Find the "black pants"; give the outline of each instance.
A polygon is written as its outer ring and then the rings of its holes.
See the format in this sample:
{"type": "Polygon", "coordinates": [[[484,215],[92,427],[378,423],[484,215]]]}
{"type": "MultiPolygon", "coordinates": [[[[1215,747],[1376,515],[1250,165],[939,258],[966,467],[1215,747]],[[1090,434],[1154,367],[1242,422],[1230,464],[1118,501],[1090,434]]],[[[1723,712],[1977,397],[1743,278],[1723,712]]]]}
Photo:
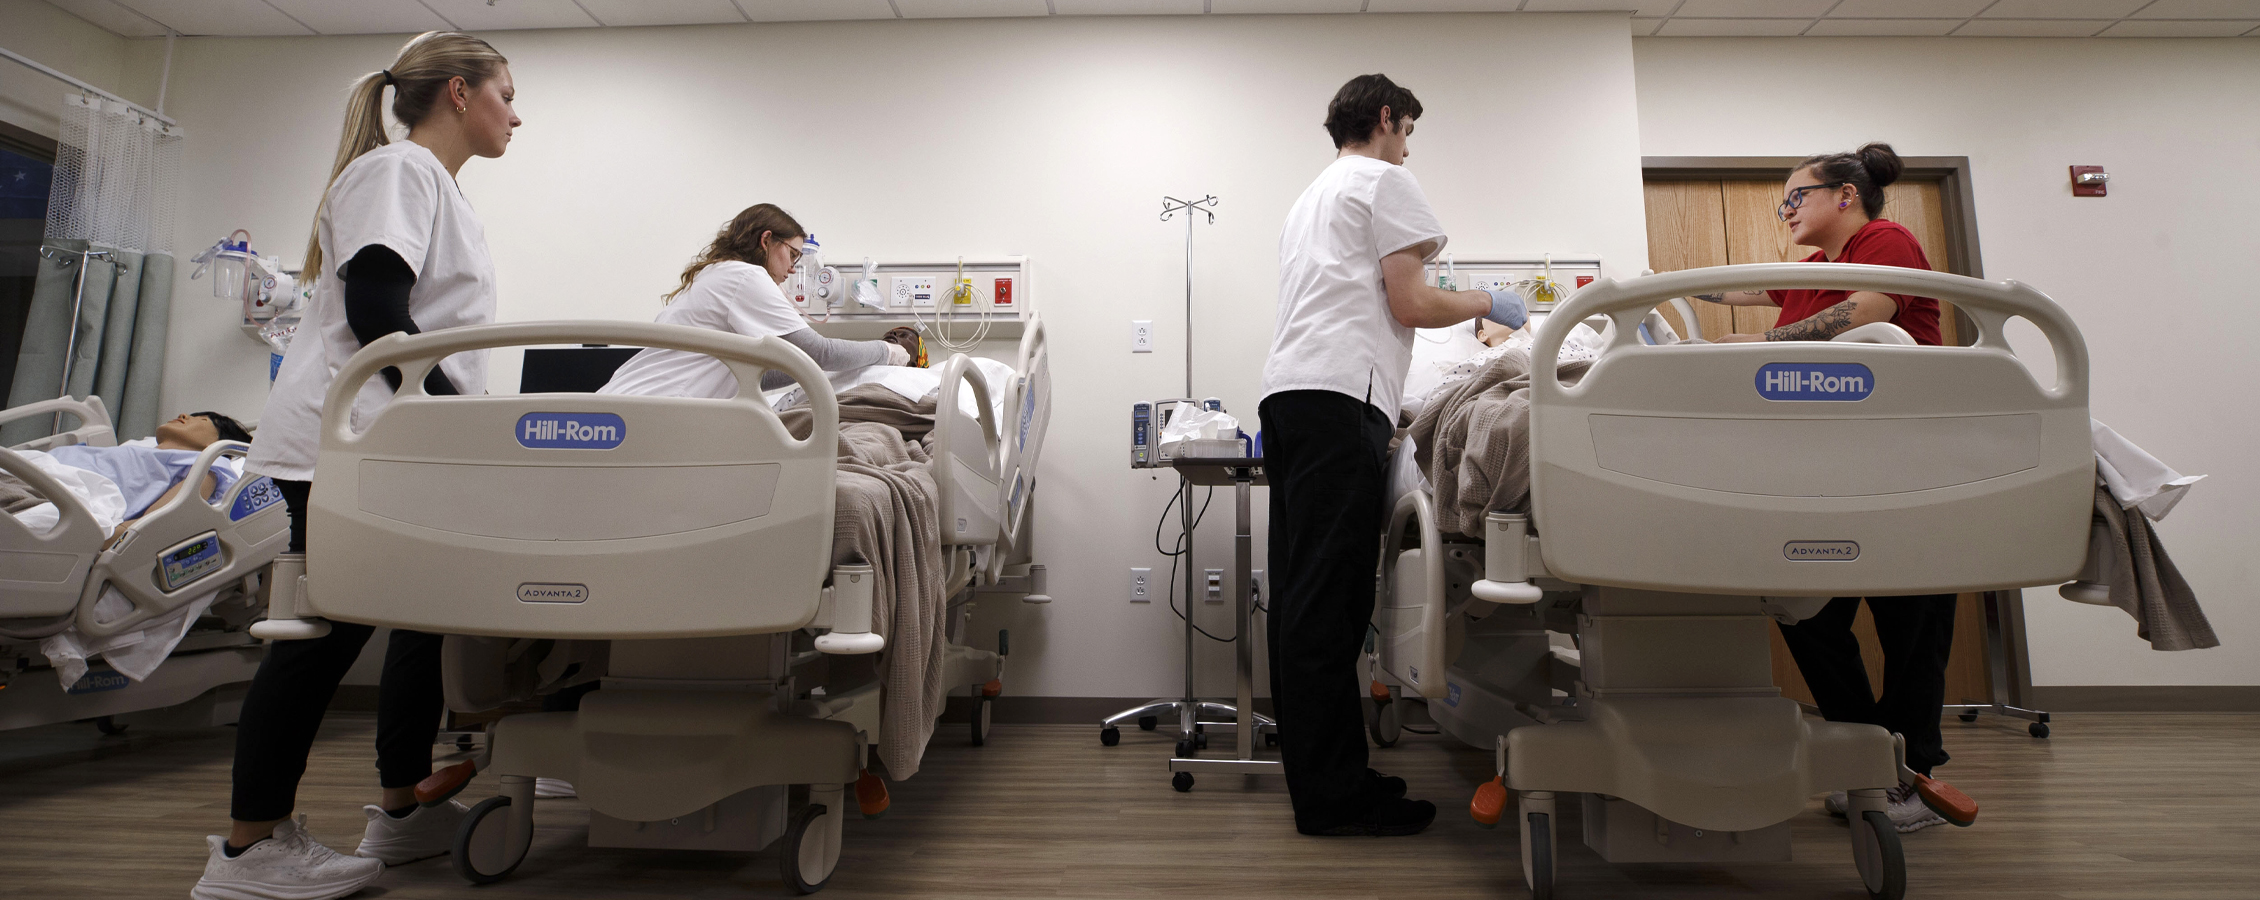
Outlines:
{"type": "Polygon", "coordinates": [[[1827,720],[1873,724],[1905,736],[1908,767],[1925,775],[1950,759],[1943,746],[1940,722],[1945,690],[1945,676],[1954,630],[1956,594],[1869,598],[1868,602],[1884,658],[1884,686],[1880,700],[1872,691],[1858,641],[1851,630],[1861,598],[1836,597],[1815,617],[1779,629],[1823,715],[1827,720]]]}
{"type": "MultiPolygon", "coordinates": [[[[295,807],[295,793],[322,718],[338,686],[374,630],[372,626],[333,621],[329,635],[313,640],[271,642],[242,705],[234,759],[231,816],[236,821],[258,822],[287,818],[295,807]]],[[[444,703],[440,659],[441,636],[395,629],[390,636],[380,686],[376,745],[381,786],[388,788],[410,787],[431,774],[431,755],[444,703]]],[[[277,480],[291,517],[291,552],[303,552],[309,482],[277,480]]]]}
{"type": "Polygon", "coordinates": [[[1267,619],[1270,676],[1285,775],[1298,825],[1324,827],[1361,813],[1377,799],[1369,794],[1358,660],[1374,606],[1391,424],[1371,405],[1337,392],[1287,391],[1265,398],[1259,410],[1269,491],[1270,614],[1267,619]]]}

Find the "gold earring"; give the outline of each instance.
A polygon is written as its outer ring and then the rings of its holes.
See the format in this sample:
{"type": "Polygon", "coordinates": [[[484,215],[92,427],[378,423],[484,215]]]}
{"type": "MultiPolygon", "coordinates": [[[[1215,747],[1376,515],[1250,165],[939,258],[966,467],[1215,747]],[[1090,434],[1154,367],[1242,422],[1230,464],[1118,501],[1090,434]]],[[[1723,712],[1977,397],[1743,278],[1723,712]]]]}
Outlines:
{"type": "Polygon", "coordinates": [[[463,114],[467,112],[467,107],[459,105],[457,108],[458,114],[463,114]]]}

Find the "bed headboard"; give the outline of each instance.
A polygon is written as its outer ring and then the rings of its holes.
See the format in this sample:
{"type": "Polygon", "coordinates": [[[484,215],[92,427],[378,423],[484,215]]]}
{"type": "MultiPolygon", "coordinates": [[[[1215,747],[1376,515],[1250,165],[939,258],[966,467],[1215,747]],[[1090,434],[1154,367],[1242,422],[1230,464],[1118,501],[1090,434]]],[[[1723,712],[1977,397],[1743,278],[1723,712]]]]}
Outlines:
{"type": "Polygon", "coordinates": [[[446,633],[561,638],[657,638],[778,632],[802,627],[814,617],[831,564],[838,408],[828,380],[804,354],[781,340],[652,323],[570,321],[477,326],[379,339],[350,359],[328,392],[309,519],[308,590],[311,613],[336,619],[446,633]],[[668,348],[712,356],[730,366],[740,385],[758,385],[763,370],[782,370],[808,389],[814,422],[812,438],[795,439],[755,390],[726,400],[586,394],[433,397],[421,391],[424,374],[448,354],[498,347],[585,342],[668,348]],[[387,365],[401,368],[404,388],[357,434],[348,417],[357,390],[387,365]]]}

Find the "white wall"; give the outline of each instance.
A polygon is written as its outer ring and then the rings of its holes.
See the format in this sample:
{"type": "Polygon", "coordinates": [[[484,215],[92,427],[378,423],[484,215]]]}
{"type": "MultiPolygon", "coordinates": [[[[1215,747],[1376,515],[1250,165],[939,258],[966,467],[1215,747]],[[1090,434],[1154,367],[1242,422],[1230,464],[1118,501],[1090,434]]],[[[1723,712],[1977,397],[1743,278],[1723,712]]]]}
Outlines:
{"type": "MultiPolygon", "coordinates": [[[[2036,685],[2260,685],[2259,610],[2251,602],[2260,571],[2253,547],[2260,478],[2250,465],[2260,425],[2244,386],[2260,380],[2260,358],[2249,342],[2260,330],[2260,244],[2252,225],[2260,188],[2249,176],[2260,158],[2260,40],[2168,40],[1813,39],[1651,39],[1635,43],[1642,153],[1659,156],[1799,156],[1888,139],[1904,154],[1970,157],[1985,276],[2033,283],[2066,307],[2081,326],[2091,357],[2093,415],[2184,472],[2211,474],[2158,530],[2224,642],[2217,650],[2157,654],[2135,637],[2135,623],[2119,610],[2069,604],[2045,589],[2025,593],[2036,685]],[[2113,177],[2106,199],[2071,198],[2067,165],[2104,165],[2113,177]]],[[[2046,353],[2034,331],[2018,346],[2046,353]]]]}
{"type": "MultiPolygon", "coordinates": [[[[1461,253],[1599,252],[1620,276],[1645,267],[1630,40],[1618,15],[1508,15],[929,21],[499,33],[489,37],[512,60],[524,125],[506,158],[469,163],[461,182],[485,220],[502,287],[501,318],[651,317],[684,261],[738,208],[769,200],[792,209],[838,259],[1028,254],[1038,269],[1033,299],[1054,331],[1056,404],[1040,491],[1037,548],[1052,572],[1052,606],[984,603],[976,635],[1014,629],[1010,692],[1060,697],[1173,694],[1181,673],[1176,624],[1165,606],[1127,603],[1127,567],[1168,565],[1152,549],[1154,522],[1172,487],[1125,467],[1128,405],[1182,391],[1182,224],[1156,221],[1162,194],[1221,197],[1218,223],[1198,226],[1196,387],[1252,419],[1274,310],[1277,229],[1290,203],[1333,155],[1320,123],[1332,92],[1352,75],[1382,70],[1417,92],[1426,106],[1410,159],[1461,253]],[[1129,320],[1154,319],[1162,353],[1129,355],[1129,320]]],[[[258,247],[296,258],[333,152],[345,83],[390,61],[400,37],[182,39],[174,68],[170,108],[189,129],[180,246],[202,246],[237,226],[252,230],[258,247]]],[[[166,406],[256,412],[265,398],[265,354],[185,280],[177,287],[166,406]]],[[[1203,566],[1228,564],[1229,497],[1219,497],[1203,529],[1203,566]]],[[[1227,649],[1203,652],[1205,690],[1228,690],[1227,649]]],[[[1211,631],[1230,632],[1220,606],[1199,613],[1211,631]]]]}
{"type": "MultiPolygon", "coordinates": [[[[109,91],[125,93],[121,83],[126,73],[130,42],[40,0],[0,0],[0,46],[109,91]]],[[[0,120],[50,138],[56,137],[63,96],[77,93],[76,88],[10,61],[0,60],[0,120]]],[[[125,94],[138,102],[144,99],[134,94],[125,94]]]]}

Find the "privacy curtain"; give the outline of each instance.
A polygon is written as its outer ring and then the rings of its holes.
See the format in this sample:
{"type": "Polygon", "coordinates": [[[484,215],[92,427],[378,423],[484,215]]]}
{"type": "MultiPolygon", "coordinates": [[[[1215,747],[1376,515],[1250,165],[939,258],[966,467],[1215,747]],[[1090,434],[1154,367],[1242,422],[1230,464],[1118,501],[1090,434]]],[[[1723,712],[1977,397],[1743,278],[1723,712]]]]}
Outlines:
{"type": "MultiPolygon", "coordinates": [[[[183,136],[179,128],[155,121],[125,105],[93,97],[70,96],[65,99],[41,258],[7,407],[63,396],[99,395],[111,413],[120,439],[150,436],[162,417],[158,407],[174,268],[172,240],[183,136]],[[89,259],[88,250],[107,253],[89,259]]],[[[49,420],[12,423],[0,431],[0,445],[17,444],[50,433],[49,420]]]]}

